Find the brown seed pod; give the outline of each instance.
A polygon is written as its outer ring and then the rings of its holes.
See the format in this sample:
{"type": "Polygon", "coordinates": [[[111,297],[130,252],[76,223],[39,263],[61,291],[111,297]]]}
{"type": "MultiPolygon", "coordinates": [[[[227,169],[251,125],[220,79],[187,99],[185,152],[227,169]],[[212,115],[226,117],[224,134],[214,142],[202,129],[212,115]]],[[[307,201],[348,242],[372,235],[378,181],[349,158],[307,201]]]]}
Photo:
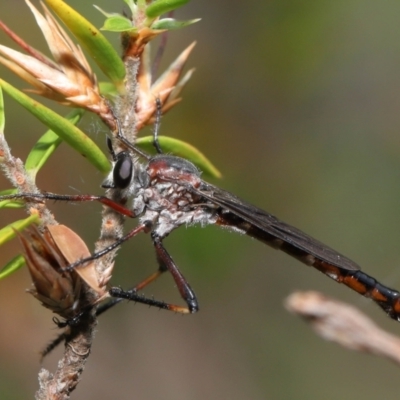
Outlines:
{"type": "Polygon", "coordinates": [[[36,227],[29,228],[24,234],[19,234],[24,251],[24,256],[32,278],[34,288],[29,290],[44,306],[66,319],[70,319],[78,314],[91,303],[95,303],[98,296],[104,295],[104,287],[99,286],[96,272],[93,263],[89,263],[81,268],[71,271],[65,271],[69,264],[82,258],[90,256],[90,252],[80,237],[65,225],[53,225],[45,228],[43,235],[36,227]],[[84,299],[82,288],[85,283],[97,293],[91,300],[85,294],[84,299]]]}

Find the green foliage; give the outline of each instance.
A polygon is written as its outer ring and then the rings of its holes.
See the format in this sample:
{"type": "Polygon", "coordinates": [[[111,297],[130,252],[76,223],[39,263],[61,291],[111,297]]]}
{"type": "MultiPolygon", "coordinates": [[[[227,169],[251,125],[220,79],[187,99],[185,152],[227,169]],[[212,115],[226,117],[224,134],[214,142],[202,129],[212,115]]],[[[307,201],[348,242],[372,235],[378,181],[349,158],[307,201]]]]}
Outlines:
{"type": "MultiPolygon", "coordinates": [[[[161,147],[164,152],[185,158],[192,162],[207,175],[214,178],[220,178],[222,173],[207,159],[205,155],[196,148],[188,143],[180,140],[165,136],[160,136],[158,139],[161,147]]],[[[155,149],[153,145],[153,136],[146,136],[137,140],[136,145],[151,154],[155,154],[155,149]]]]}
{"type": "MultiPolygon", "coordinates": [[[[108,15],[107,19],[105,20],[104,24],[101,29],[107,31],[113,32],[117,32],[136,31],[136,30],[137,29],[132,26],[132,22],[127,18],[123,16],[119,15],[108,15]]],[[[100,11],[100,7],[95,7],[98,8],[100,11]]]]}
{"type": "MultiPolygon", "coordinates": [[[[0,201],[0,209],[3,208],[20,208],[24,207],[24,203],[21,201],[17,200],[13,200],[7,199],[8,200],[4,200],[0,201]]],[[[8,189],[0,192],[0,196],[8,195],[17,193],[17,189],[8,189]]]]}
{"type": "Polygon", "coordinates": [[[94,142],[78,128],[65,118],[59,115],[53,111],[20,91],[0,78],[0,85],[10,96],[47,126],[62,139],[91,162],[100,172],[106,174],[110,168],[110,164],[107,158],[94,142]]]}
{"type": "Polygon", "coordinates": [[[24,219],[16,221],[12,223],[1,229],[0,230],[0,245],[2,245],[16,236],[16,231],[21,231],[32,224],[33,223],[38,223],[39,219],[38,215],[34,214],[24,219]]]}
{"type": "Polygon", "coordinates": [[[91,56],[108,78],[114,83],[116,87],[123,91],[123,80],[125,76],[125,70],[124,65],[120,57],[109,41],[106,39],[102,33],[81,15],[61,0],[45,0],[45,2],[58,16],[65,24],[91,56]]]}
{"type": "Polygon", "coordinates": [[[131,11],[131,17],[129,18],[124,15],[104,11],[100,7],[96,6],[94,7],[107,17],[102,28],[102,30],[114,32],[128,32],[138,34],[139,30],[145,27],[154,30],[176,30],[198,22],[201,19],[195,19],[184,21],[178,21],[172,18],[159,19],[160,16],[175,10],[180,7],[189,2],[189,0],[156,0],[152,2],[140,1],[135,2],[131,0],[124,0],[128,5],[131,11]],[[148,18],[143,18],[144,15],[148,18]]]}
{"type": "Polygon", "coordinates": [[[180,29],[187,26],[191,25],[201,20],[199,19],[195,19],[184,21],[179,21],[172,18],[164,18],[152,24],[152,29],[161,30],[173,30],[180,29]]]}
{"type": "Polygon", "coordinates": [[[17,255],[17,256],[11,259],[0,271],[0,280],[10,275],[25,265],[25,260],[23,256],[21,255],[17,255]]]}
{"type": "MultiPolygon", "coordinates": [[[[62,140],[53,130],[48,130],[38,141],[32,149],[29,154],[25,163],[26,170],[34,180],[38,171],[45,164],[48,159],[62,142],[62,140]]],[[[74,125],[76,125],[80,120],[84,113],[84,111],[79,109],[74,109],[65,119],[74,125]]]]}
{"type": "Polygon", "coordinates": [[[189,2],[189,0],[155,0],[147,7],[145,12],[148,18],[156,18],[162,15],[171,11],[173,11],[189,2]]]}

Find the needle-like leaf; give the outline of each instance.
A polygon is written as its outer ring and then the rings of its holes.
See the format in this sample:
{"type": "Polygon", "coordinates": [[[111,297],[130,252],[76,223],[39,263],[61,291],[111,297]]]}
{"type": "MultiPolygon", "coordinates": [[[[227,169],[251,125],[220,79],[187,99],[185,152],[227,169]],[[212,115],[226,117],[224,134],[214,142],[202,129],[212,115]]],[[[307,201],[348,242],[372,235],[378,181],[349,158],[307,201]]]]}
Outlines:
{"type": "MultiPolygon", "coordinates": [[[[34,180],[37,173],[44,164],[62,142],[62,140],[53,130],[49,130],[42,136],[34,146],[30,152],[25,163],[25,168],[26,170],[34,180]]],[[[64,117],[74,125],[76,125],[80,120],[84,113],[84,109],[74,109],[69,115],[64,117]]]]}
{"type": "MultiPolygon", "coordinates": [[[[187,159],[192,162],[208,176],[216,178],[221,178],[221,172],[207,159],[205,155],[192,145],[186,142],[166,136],[160,136],[158,139],[161,147],[166,153],[170,153],[187,159]]],[[[145,151],[155,154],[155,149],[153,145],[153,136],[145,136],[147,137],[138,138],[136,144],[145,151]]]]}
{"type": "Polygon", "coordinates": [[[15,231],[21,231],[33,223],[35,223],[39,222],[39,218],[37,214],[34,214],[24,219],[16,221],[1,229],[0,230],[0,246],[15,237],[15,231]]]}
{"type": "Polygon", "coordinates": [[[86,158],[101,172],[105,174],[109,172],[110,168],[110,164],[107,158],[104,154],[94,142],[78,128],[70,122],[50,109],[39,103],[1,79],[0,80],[0,86],[13,98],[26,109],[52,130],[67,143],[86,158]]]}
{"type": "Polygon", "coordinates": [[[23,256],[22,255],[18,255],[8,262],[0,271],[0,280],[10,275],[25,265],[25,260],[23,256]]]}
{"type": "Polygon", "coordinates": [[[125,67],[119,55],[111,44],[100,31],[74,9],[61,0],[44,0],[47,5],[51,8],[64,23],[88,52],[101,69],[112,81],[118,89],[123,91],[123,82],[125,75],[125,67]]]}

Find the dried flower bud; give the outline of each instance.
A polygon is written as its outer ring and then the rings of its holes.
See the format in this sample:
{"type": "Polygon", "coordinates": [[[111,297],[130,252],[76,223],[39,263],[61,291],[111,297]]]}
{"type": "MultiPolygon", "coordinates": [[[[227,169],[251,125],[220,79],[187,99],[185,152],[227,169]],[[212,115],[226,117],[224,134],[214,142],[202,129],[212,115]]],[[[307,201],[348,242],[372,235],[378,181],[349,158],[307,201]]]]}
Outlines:
{"type": "Polygon", "coordinates": [[[163,73],[155,82],[151,70],[149,56],[149,46],[147,46],[141,56],[141,60],[137,78],[139,87],[136,108],[137,130],[139,130],[144,126],[154,122],[153,117],[156,111],[156,98],[160,99],[162,106],[162,112],[165,113],[181,100],[178,96],[183,88],[190,78],[194,70],[190,70],[182,77],[182,71],[191,52],[196,43],[191,43],[163,73]]]}
{"type": "Polygon", "coordinates": [[[33,92],[70,106],[78,106],[98,114],[106,123],[112,119],[111,112],[107,103],[100,94],[96,76],[92,71],[80,47],[74,44],[62,27],[43,4],[44,15],[40,14],[38,10],[27,0],[26,0],[46,40],[55,61],[48,58],[32,47],[0,21],[0,28],[6,33],[21,47],[30,54],[23,54],[5,46],[0,45],[0,62],[34,87],[33,92]]]}
{"type": "Polygon", "coordinates": [[[36,227],[28,229],[25,234],[19,234],[24,251],[24,256],[32,278],[34,288],[29,290],[44,306],[66,319],[71,319],[88,306],[95,303],[98,297],[104,293],[104,288],[100,288],[97,282],[97,277],[94,267],[94,262],[73,271],[65,271],[66,267],[72,262],[86,257],[90,254],[84,242],[71,230],[63,225],[55,225],[45,228],[43,235],[36,227]],[[85,284],[94,288],[98,296],[93,293],[88,297],[88,290],[82,290],[85,284]]]}

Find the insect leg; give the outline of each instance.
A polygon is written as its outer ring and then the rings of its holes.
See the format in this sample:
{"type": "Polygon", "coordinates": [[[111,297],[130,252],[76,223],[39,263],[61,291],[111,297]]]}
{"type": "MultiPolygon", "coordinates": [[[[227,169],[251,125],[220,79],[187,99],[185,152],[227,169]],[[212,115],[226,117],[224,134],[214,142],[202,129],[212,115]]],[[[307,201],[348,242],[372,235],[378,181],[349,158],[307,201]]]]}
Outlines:
{"type": "Polygon", "coordinates": [[[162,154],[163,152],[159,143],[158,136],[160,128],[162,112],[162,105],[161,101],[159,97],[157,97],[156,100],[156,111],[154,127],[153,136],[153,145],[155,148],[158,154],[162,154]]]}
{"type": "MultiPolygon", "coordinates": [[[[161,267],[160,269],[141,282],[133,288],[128,290],[131,292],[138,292],[156,280],[162,273],[166,271],[167,270],[161,270],[161,267]]],[[[97,308],[96,312],[96,316],[98,316],[102,314],[111,308],[124,300],[126,300],[122,297],[114,297],[106,303],[102,304],[97,308]]]]}
{"type": "MultiPolygon", "coordinates": [[[[53,340],[40,352],[42,360],[68,337],[68,331],[64,331],[53,340]]],[[[154,273],[133,288],[126,292],[134,293],[139,291],[156,280],[160,275],[166,271],[166,269],[160,267],[159,270],[154,273]]],[[[125,300],[123,297],[114,297],[107,302],[100,305],[96,310],[96,317],[98,317],[112,307],[125,300]]],[[[59,328],[65,328],[77,324],[84,313],[89,311],[92,307],[89,307],[73,318],[62,322],[56,318],[52,319],[59,328]]],[[[157,301],[150,299],[143,301],[144,297],[139,295],[135,297],[140,299],[136,301],[152,306],[165,309],[165,303],[163,302],[157,301]]],[[[119,293],[117,288],[113,288],[116,293],[119,293]]]]}
{"type": "Polygon", "coordinates": [[[125,235],[118,239],[110,245],[86,258],[81,259],[67,266],[64,270],[66,271],[70,271],[88,262],[98,259],[102,257],[111,251],[119,247],[126,241],[135,236],[141,232],[146,232],[149,228],[144,224],[138,226],[130,231],[125,235]]]}
{"type": "Polygon", "coordinates": [[[182,298],[187,303],[188,309],[190,313],[194,313],[199,310],[198,303],[196,296],[194,292],[187,281],[181,273],[177,266],[163,245],[160,237],[154,234],[152,234],[153,243],[155,247],[157,258],[160,268],[164,268],[168,270],[171,274],[177,286],[182,298]]]}
{"type": "Polygon", "coordinates": [[[199,309],[198,302],[194,292],[187,281],[181,273],[172,258],[163,245],[160,237],[154,234],[152,234],[153,243],[155,248],[157,259],[159,266],[159,270],[140,284],[134,289],[128,291],[124,291],[120,288],[115,287],[110,289],[109,293],[112,297],[121,298],[176,312],[185,314],[190,313],[196,313],[199,309]],[[175,305],[145,297],[142,295],[137,293],[137,287],[142,288],[153,281],[165,271],[169,271],[173,278],[183,299],[186,303],[188,307],[184,307],[175,305]]]}
{"type": "Polygon", "coordinates": [[[135,218],[136,216],[133,211],[116,202],[105,196],[89,195],[85,194],[71,195],[56,194],[48,192],[43,193],[20,193],[0,196],[0,201],[7,200],[27,199],[42,200],[66,201],[69,202],[84,202],[97,201],[120,213],[121,214],[131,218],[135,218]]]}

